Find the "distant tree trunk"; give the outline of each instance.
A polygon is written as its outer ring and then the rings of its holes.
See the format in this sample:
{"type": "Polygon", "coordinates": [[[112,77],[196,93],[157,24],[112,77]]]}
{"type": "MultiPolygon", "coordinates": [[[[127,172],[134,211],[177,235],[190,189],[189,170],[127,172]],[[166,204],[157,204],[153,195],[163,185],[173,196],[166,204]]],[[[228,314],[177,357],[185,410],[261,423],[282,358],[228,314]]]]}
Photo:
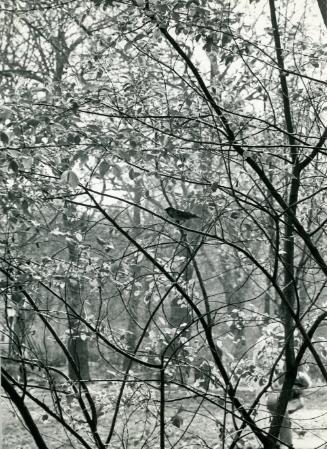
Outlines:
{"type": "MultiPolygon", "coordinates": [[[[126,341],[127,349],[132,352],[135,348],[135,344],[137,340],[137,325],[139,310],[140,300],[143,295],[135,295],[134,285],[130,295],[128,306],[128,310],[129,316],[126,341]]],[[[135,182],[135,186],[134,201],[137,205],[140,203],[142,197],[141,184],[136,177],[135,182]]],[[[137,230],[140,229],[141,223],[141,215],[139,207],[135,207],[133,214],[133,225],[137,230]]],[[[137,279],[141,272],[141,268],[137,265],[136,261],[134,272],[134,281],[137,279]]],[[[126,370],[129,365],[129,359],[125,358],[123,361],[123,369],[126,370]]],[[[144,292],[147,289],[143,288],[144,292]]]]}
{"type": "MultiPolygon", "coordinates": [[[[84,380],[90,378],[89,367],[88,344],[86,336],[83,335],[83,325],[81,322],[80,317],[84,315],[84,304],[82,299],[81,290],[82,288],[79,279],[70,277],[66,281],[66,300],[69,307],[67,307],[68,329],[69,333],[67,347],[77,369],[77,373],[74,366],[68,360],[68,374],[71,379],[76,380],[82,379],[84,380]]],[[[73,242],[68,243],[69,259],[72,262],[77,262],[78,256],[77,244],[73,242]]]]}
{"type": "MultiPolygon", "coordinates": [[[[29,327],[33,314],[33,313],[25,309],[24,304],[24,296],[21,289],[24,281],[18,276],[11,288],[11,303],[9,300],[10,296],[6,296],[5,303],[5,316],[8,327],[8,357],[15,360],[14,365],[12,368],[8,366],[9,371],[13,374],[17,375],[17,367],[21,375],[23,371],[24,360],[26,356],[26,341],[29,327]],[[20,360],[19,366],[16,360],[20,360]]],[[[10,287],[7,281],[7,288],[10,287]]]]}
{"type": "Polygon", "coordinates": [[[9,319],[10,328],[9,331],[10,338],[9,339],[9,356],[15,357],[16,356],[23,356],[23,347],[26,337],[26,314],[22,307],[24,302],[24,297],[22,293],[19,289],[19,285],[13,287],[12,294],[12,301],[15,306],[14,310],[15,315],[12,315],[9,319]]]}
{"type": "MultiPolygon", "coordinates": [[[[241,314],[239,293],[240,287],[238,278],[241,274],[239,267],[231,267],[231,262],[228,257],[221,257],[220,260],[221,266],[223,271],[222,282],[225,293],[227,313],[229,318],[228,320],[230,324],[230,331],[232,332],[234,344],[233,355],[238,361],[246,351],[246,345],[245,326],[241,314]]],[[[246,290],[244,285],[242,291],[242,296],[246,290]]]]}
{"type": "Polygon", "coordinates": [[[70,362],[68,362],[68,374],[71,379],[76,380],[82,379],[86,380],[90,378],[89,370],[89,366],[88,343],[86,337],[84,339],[81,330],[81,322],[79,318],[84,312],[84,307],[81,300],[81,295],[79,281],[70,279],[66,283],[66,287],[67,295],[66,300],[74,311],[73,313],[69,308],[67,313],[69,334],[67,346],[69,353],[71,356],[77,369],[77,372],[70,362]]]}
{"type": "Polygon", "coordinates": [[[26,336],[26,329],[25,316],[24,311],[18,309],[15,316],[13,320],[13,325],[11,331],[11,343],[9,352],[11,356],[22,355],[23,351],[23,347],[26,336]]]}

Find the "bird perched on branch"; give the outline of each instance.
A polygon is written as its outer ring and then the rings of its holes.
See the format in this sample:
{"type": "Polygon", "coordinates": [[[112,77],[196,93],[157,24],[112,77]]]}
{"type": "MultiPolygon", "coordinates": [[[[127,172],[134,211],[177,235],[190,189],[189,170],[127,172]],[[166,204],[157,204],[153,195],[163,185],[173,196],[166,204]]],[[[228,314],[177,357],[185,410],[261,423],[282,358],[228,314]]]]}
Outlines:
{"type": "Polygon", "coordinates": [[[169,207],[165,209],[165,210],[169,216],[171,218],[177,222],[178,223],[191,219],[196,218],[200,218],[200,217],[192,213],[187,211],[183,211],[172,207],[169,207]]]}

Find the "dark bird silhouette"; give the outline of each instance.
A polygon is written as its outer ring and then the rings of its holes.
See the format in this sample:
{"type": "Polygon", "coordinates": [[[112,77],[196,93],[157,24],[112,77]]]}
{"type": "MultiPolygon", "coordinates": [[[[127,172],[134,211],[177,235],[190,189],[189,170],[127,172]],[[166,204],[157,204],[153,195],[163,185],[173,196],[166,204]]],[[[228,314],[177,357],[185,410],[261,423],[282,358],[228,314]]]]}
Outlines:
{"type": "Polygon", "coordinates": [[[175,415],[171,418],[171,423],[176,427],[180,428],[183,424],[183,418],[181,415],[182,412],[185,411],[183,407],[184,406],[180,406],[178,410],[175,415]]]}
{"type": "Polygon", "coordinates": [[[200,218],[200,217],[192,213],[187,211],[183,211],[172,207],[169,207],[165,209],[165,210],[169,216],[171,218],[177,222],[178,223],[182,221],[184,221],[195,218],[200,218]]]}
{"type": "Polygon", "coordinates": [[[178,414],[177,414],[171,418],[171,423],[176,427],[180,428],[183,424],[183,418],[178,414]]]}

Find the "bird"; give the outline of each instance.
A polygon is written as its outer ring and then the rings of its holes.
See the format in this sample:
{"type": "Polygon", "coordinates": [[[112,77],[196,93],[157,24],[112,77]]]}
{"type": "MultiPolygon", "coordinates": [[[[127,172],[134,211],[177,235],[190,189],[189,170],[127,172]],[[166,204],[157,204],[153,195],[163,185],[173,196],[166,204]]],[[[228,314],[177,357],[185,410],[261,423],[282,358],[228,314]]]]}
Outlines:
{"type": "Polygon", "coordinates": [[[171,418],[171,423],[176,427],[180,428],[183,424],[183,418],[178,414],[177,414],[171,418]]]}
{"type": "Polygon", "coordinates": [[[185,411],[185,410],[182,405],[181,405],[176,413],[170,420],[173,426],[180,428],[183,424],[183,420],[184,421],[182,416],[181,415],[182,412],[185,411]]]}
{"type": "Polygon", "coordinates": [[[173,207],[169,207],[165,209],[165,210],[169,217],[176,221],[178,223],[182,221],[184,221],[195,218],[200,218],[200,217],[190,212],[177,209],[173,207]]]}

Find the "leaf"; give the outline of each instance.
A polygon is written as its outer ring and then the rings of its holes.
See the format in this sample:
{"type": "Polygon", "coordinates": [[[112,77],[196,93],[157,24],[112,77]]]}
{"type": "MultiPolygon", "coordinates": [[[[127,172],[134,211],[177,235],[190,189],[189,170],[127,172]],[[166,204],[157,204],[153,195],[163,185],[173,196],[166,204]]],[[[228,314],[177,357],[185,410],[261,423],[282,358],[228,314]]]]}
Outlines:
{"type": "Polygon", "coordinates": [[[214,192],[218,190],[219,186],[218,182],[213,182],[211,186],[211,190],[214,192]]]}
{"type": "Polygon", "coordinates": [[[124,47],[124,53],[127,53],[129,49],[130,50],[132,47],[133,49],[133,42],[129,42],[131,41],[127,42],[125,46],[124,47]]]}
{"type": "Polygon", "coordinates": [[[78,186],[79,180],[78,176],[76,174],[73,170],[67,170],[63,172],[61,176],[61,181],[64,183],[68,184],[69,186],[70,187],[74,189],[78,186]]]}
{"type": "Polygon", "coordinates": [[[7,145],[9,142],[9,138],[8,136],[5,132],[1,131],[0,134],[0,140],[1,140],[3,144],[7,145]]]}
{"type": "Polygon", "coordinates": [[[120,167],[118,167],[117,165],[113,167],[113,173],[114,177],[120,178],[122,174],[121,171],[120,167]]]}
{"type": "Polygon", "coordinates": [[[17,159],[21,157],[21,152],[16,150],[9,150],[8,153],[9,156],[14,159],[17,158],[17,159]]]}
{"type": "Polygon", "coordinates": [[[96,236],[96,238],[97,242],[101,245],[105,245],[106,243],[106,241],[101,238],[102,237],[96,236]]]}
{"type": "Polygon", "coordinates": [[[76,240],[80,242],[84,239],[83,238],[82,234],[77,232],[78,233],[75,233],[76,240]]]}
{"type": "Polygon", "coordinates": [[[91,279],[89,283],[90,287],[94,289],[98,288],[99,287],[98,280],[96,279],[91,279]]]}
{"type": "Polygon", "coordinates": [[[64,236],[67,234],[63,232],[62,232],[57,228],[53,229],[51,232],[50,230],[50,234],[54,235],[55,236],[64,236]]]}
{"type": "Polygon", "coordinates": [[[93,124],[89,124],[86,126],[86,130],[87,129],[93,132],[99,132],[101,131],[101,127],[97,125],[93,124]]]}
{"type": "Polygon", "coordinates": [[[222,47],[225,47],[230,41],[231,43],[232,38],[229,34],[225,33],[224,32],[221,43],[222,47]]]}
{"type": "Polygon", "coordinates": [[[108,172],[110,168],[110,166],[108,162],[104,160],[104,161],[101,162],[99,166],[99,173],[101,177],[104,177],[108,172]]]}
{"type": "Polygon", "coordinates": [[[40,123],[40,121],[36,119],[32,118],[33,119],[29,119],[26,123],[27,126],[35,127],[39,125],[40,123]]]}
{"type": "Polygon", "coordinates": [[[229,55],[226,57],[222,57],[222,59],[224,59],[226,64],[228,65],[229,64],[233,62],[234,60],[234,55],[229,55]]]}
{"type": "Polygon", "coordinates": [[[4,121],[3,122],[7,119],[8,119],[14,114],[13,110],[7,107],[1,106],[0,109],[0,121],[4,121]]]}
{"type": "Polygon", "coordinates": [[[133,40],[135,43],[138,39],[139,40],[145,37],[146,35],[144,33],[140,33],[138,34],[137,34],[133,40]]]}
{"type": "Polygon", "coordinates": [[[29,209],[28,211],[29,204],[26,198],[24,198],[21,203],[21,205],[22,209],[25,214],[29,214],[29,209]]]}
{"type": "Polygon", "coordinates": [[[24,157],[21,162],[22,162],[23,166],[25,170],[30,170],[33,164],[33,158],[31,157],[24,157]]]}
{"type": "Polygon", "coordinates": [[[97,79],[101,78],[103,74],[103,70],[99,69],[96,73],[96,79],[97,79]]]}
{"type": "Polygon", "coordinates": [[[129,176],[131,180],[133,180],[141,175],[141,174],[137,172],[132,168],[131,168],[129,172],[129,176]]]}
{"type": "Polygon", "coordinates": [[[9,169],[16,173],[17,173],[19,168],[17,162],[15,160],[11,160],[9,164],[9,169]]]}
{"type": "Polygon", "coordinates": [[[81,137],[77,134],[69,133],[67,136],[67,142],[70,144],[76,144],[78,145],[81,141],[81,137]]]}
{"type": "Polygon", "coordinates": [[[12,130],[15,135],[19,137],[20,136],[23,134],[22,128],[18,126],[15,126],[12,130]]]}
{"type": "Polygon", "coordinates": [[[114,246],[111,244],[109,244],[105,246],[104,249],[107,253],[108,252],[114,249],[114,246]]]}

